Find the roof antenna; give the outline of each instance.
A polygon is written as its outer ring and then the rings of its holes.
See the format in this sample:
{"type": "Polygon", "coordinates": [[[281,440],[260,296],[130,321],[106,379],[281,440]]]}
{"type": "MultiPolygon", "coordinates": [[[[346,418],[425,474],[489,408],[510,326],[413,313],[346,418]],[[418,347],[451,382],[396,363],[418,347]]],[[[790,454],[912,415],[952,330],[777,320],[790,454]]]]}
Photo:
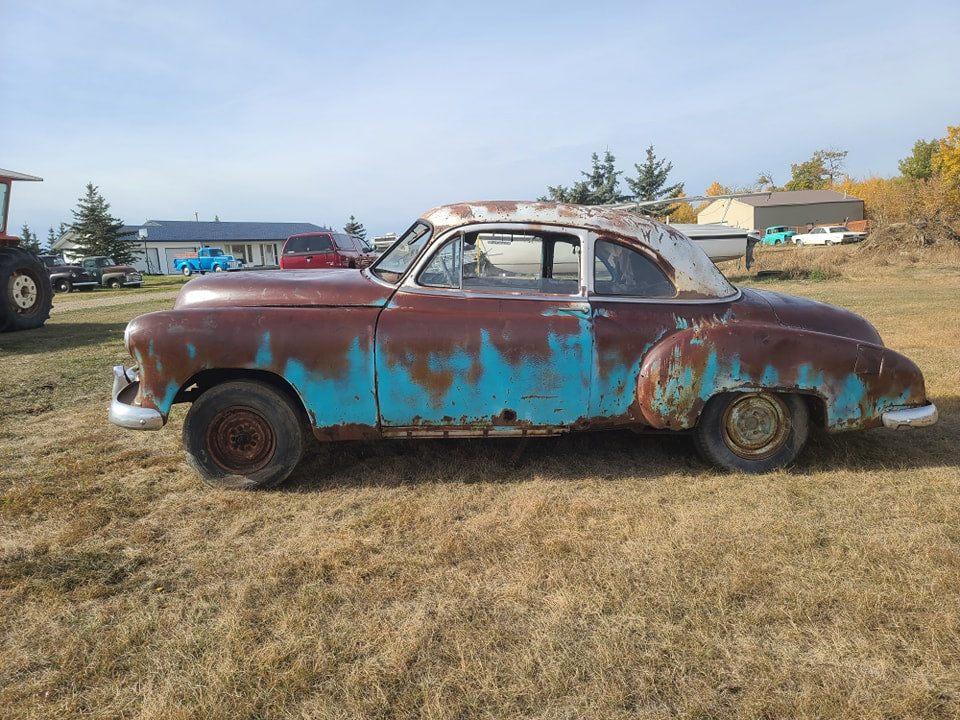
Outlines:
{"type": "Polygon", "coordinates": [[[199,222],[198,211],[195,211],[195,221],[199,222]]]}

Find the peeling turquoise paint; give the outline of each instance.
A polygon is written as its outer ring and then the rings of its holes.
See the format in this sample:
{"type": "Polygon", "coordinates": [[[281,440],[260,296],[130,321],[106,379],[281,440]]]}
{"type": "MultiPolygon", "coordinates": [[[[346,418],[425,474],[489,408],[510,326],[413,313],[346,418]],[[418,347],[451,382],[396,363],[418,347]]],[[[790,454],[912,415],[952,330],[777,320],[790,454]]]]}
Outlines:
{"type": "Polygon", "coordinates": [[[273,355],[270,344],[270,340],[271,336],[269,331],[264,333],[255,358],[255,366],[262,368],[271,367],[273,364],[273,355]]]}
{"type": "Polygon", "coordinates": [[[527,355],[516,361],[501,354],[485,329],[480,331],[480,350],[476,356],[461,349],[451,353],[431,353],[426,362],[431,372],[451,375],[451,383],[443,393],[423,387],[411,373],[414,358],[407,353],[401,362],[389,364],[380,356],[378,360],[379,401],[382,423],[388,426],[470,424],[491,425],[493,418],[508,410],[516,414],[515,420],[505,419],[504,424],[562,425],[572,423],[582,416],[589,403],[589,364],[592,357],[591,335],[588,318],[581,318],[578,332],[571,335],[550,334],[548,338],[549,353],[527,355]]]}
{"type": "Polygon", "coordinates": [[[196,359],[196,347],[191,343],[187,343],[186,347],[188,354],[191,359],[196,359]]]}
{"type": "Polygon", "coordinates": [[[369,353],[361,350],[359,339],[354,342],[347,355],[348,369],[345,375],[337,378],[327,377],[318,372],[310,370],[299,360],[287,360],[281,374],[295,389],[302,399],[307,410],[315,419],[317,427],[328,427],[345,424],[375,425],[377,421],[376,403],[373,393],[374,379],[372,360],[369,353]]]}

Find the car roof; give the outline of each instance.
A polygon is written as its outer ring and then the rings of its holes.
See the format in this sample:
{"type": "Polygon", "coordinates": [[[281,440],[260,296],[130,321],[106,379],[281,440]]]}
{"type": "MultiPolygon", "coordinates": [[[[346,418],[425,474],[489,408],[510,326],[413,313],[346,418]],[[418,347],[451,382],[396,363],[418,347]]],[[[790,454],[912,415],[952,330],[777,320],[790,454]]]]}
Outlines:
{"type": "Polygon", "coordinates": [[[658,253],[673,266],[674,279],[681,295],[689,294],[702,297],[728,298],[737,292],[699,246],[674,228],[632,211],[599,206],[533,201],[483,201],[451,204],[437,207],[424,214],[421,218],[433,225],[435,238],[452,229],[479,224],[514,223],[562,227],[576,227],[623,239],[634,239],[658,253]]]}

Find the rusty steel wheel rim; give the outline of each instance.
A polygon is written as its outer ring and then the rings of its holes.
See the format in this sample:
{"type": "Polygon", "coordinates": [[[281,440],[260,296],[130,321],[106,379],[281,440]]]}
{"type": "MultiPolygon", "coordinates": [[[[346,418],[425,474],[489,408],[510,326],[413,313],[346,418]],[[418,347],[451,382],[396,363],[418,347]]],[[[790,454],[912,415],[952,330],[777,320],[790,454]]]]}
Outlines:
{"type": "Polygon", "coordinates": [[[723,439],[730,450],[744,459],[755,460],[765,459],[776,453],[786,442],[790,431],[789,410],[780,398],[773,394],[761,393],[749,393],[735,399],[725,411],[722,424],[723,439]]]}
{"type": "Polygon", "coordinates": [[[233,407],[221,413],[210,423],[207,433],[207,446],[214,462],[225,471],[235,474],[246,475],[262,469],[269,463],[275,453],[277,440],[272,427],[264,417],[252,409],[244,407],[233,407]]]}

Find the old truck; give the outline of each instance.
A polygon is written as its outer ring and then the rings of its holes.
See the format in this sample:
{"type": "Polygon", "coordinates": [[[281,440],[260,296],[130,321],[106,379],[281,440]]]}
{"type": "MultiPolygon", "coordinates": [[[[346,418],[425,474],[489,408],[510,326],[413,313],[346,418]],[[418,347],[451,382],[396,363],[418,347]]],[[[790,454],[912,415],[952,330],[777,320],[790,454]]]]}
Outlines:
{"type": "Polygon", "coordinates": [[[765,245],[777,245],[792,242],[792,239],[797,233],[788,226],[772,226],[766,228],[764,235],[761,239],[761,243],[765,245]]]}
{"type": "Polygon", "coordinates": [[[49,275],[51,285],[56,292],[69,292],[73,290],[90,291],[99,284],[96,278],[88,271],[78,265],[66,263],[62,255],[40,255],[39,258],[46,268],[49,275]]]}
{"type": "Polygon", "coordinates": [[[95,277],[101,286],[114,288],[129,287],[139,288],[142,283],[142,275],[133,266],[117,264],[112,258],[105,256],[93,256],[80,259],[80,265],[95,277]]]}
{"type": "Polygon", "coordinates": [[[46,268],[36,255],[20,246],[20,238],[7,234],[7,223],[12,181],[41,181],[42,178],[8,170],[0,169],[0,332],[30,329],[42,326],[48,317],[51,309],[53,292],[46,268]]]}
{"type": "Polygon", "coordinates": [[[188,277],[194,273],[204,274],[208,272],[221,272],[231,270],[239,270],[243,267],[242,263],[218,248],[203,247],[196,252],[175,256],[174,261],[175,270],[188,277]]]}

